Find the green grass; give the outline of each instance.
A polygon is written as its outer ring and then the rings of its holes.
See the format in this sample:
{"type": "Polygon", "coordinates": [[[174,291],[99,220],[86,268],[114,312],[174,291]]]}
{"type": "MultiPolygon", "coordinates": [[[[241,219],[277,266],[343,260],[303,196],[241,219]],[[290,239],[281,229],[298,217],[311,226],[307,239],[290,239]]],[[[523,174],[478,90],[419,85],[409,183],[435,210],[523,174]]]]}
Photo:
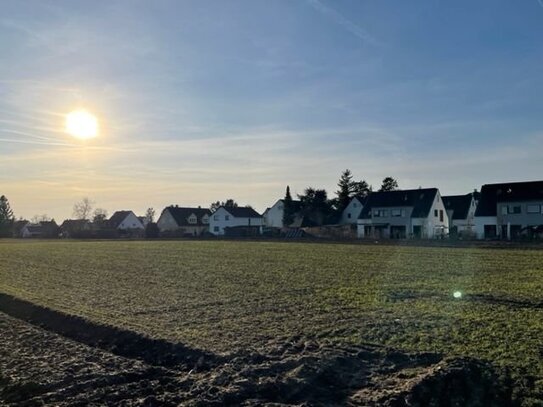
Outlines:
{"type": "Polygon", "coordinates": [[[212,351],[225,352],[248,348],[265,350],[267,343],[278,338],[303,335],[345,344],[367,342],[389,345],[403,350],[440,352],[449,355],[467,355],[520,369],[543,378],[543,309],[540,305],[543,295],[543,251],[318,244],[239,242],[160,241],[152,242],[38,242],[0,241],[0,291],[66,312],[212,351]],[[451,295],[456,290],[461,290],[465,296],[458,301],[451,295]]]}

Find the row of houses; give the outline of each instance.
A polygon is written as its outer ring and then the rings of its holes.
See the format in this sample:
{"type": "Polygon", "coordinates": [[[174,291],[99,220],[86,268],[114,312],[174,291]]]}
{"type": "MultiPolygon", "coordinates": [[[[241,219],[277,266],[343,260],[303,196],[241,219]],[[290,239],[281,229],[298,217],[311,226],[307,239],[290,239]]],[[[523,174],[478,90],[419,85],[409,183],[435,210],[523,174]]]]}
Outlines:
{"type": "MultiPolygon", "coordinates": [[[[525,236],[531,238],[543,234],[543,181],[484,184],[481,189],[462,195],[442,196],[438,188],[423,188],[372,193],[364,197],[354,196],[339,218],[338,225],[350,225],[358,238],[395,238],[399,239],[412,238],[430,239],[451,236],[482,239],[515,239],[525,236]]],[[[283,224],[285,202],[279,199],[261,215],[251,208],[239,208],[221,207],[213,213],[207,209],[171,207],[164,209],[157,223],[161,232],[181,232],[187,235],[201,235],[207,233],[215,235],[255,235],[274,229],[283,231],[314,226],[300,213],[300,201],[293,201],[295,214],[293,223],[287,225],[283,224]]]]}
{"type": "MultiPolygon", "coordinates": [[[[533,238],[543,236],[543,181],[484,184],[481,189],[462,195],[442,196],[438,188],[423,188],[382,192],[373,192],[367,196],[355,196],[343,211],[336,225],[318,225],[325,228],[344,227],[353,237],[379,239],[403,239],[410,238],[431,239],[455,236],[462,238],[485,239],[517,239],[522,237],[533,238]]],[[[311,230],[317,226],[304,215],[299,201],[293,201],[294,216],[292,224],[284,225],[285,201],[279,199],[261,215],[250,207],[236,207],[222,206],[213,212],[208,208],[171,206],[165,207],[156,223],[157,234],[164,237],[194,237],[208,235],[223,236],[296,235],[296,231],[311,230]]],[[[52,222],[43,222],[37,225],[26,222],[20,230],[20,237],[50,237],[55,234],[67,237],[78,237],[78,233],[99,229],[113,231],[119,235],[142,236],[147,225],[145,219],[137,216],[132,210],[116,211],[103,225],[95,225],[85,220],[66,220],[60,227],[52,222]]]]}

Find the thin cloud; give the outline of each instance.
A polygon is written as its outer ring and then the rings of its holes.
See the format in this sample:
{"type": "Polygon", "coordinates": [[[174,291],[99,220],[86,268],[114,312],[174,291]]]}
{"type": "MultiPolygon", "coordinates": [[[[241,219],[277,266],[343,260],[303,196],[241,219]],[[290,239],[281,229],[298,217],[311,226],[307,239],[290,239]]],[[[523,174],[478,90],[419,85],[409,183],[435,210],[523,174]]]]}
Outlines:
{"type": "Polygon", "coordinates": [[[357,24],[343,16],[342,14],[331,8],[326,6],[319,0],[307,0],[307,3],[319,12],[324,15],[331,18],[334,22],[341,26],[355,36],[367,43],[374,46],[382,44],[376,39],[372,36],[365,30],[357,24]]]}

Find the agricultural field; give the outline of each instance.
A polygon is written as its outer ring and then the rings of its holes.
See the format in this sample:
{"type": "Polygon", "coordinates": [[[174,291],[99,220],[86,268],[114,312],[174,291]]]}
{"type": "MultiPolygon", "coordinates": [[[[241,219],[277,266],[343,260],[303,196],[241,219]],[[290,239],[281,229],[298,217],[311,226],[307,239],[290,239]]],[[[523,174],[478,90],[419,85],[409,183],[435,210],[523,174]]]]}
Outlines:
{"type": "Polygon", "coordinates": [[[72,394],[82,394],[75,382],[91,370],[97,383],[116,369],[153,384],[145,394],[136,393],[134,381],[106,383],[107,392],[93,393],[96,402],[107,400],[108,394],[136,394],[126,405],[142,403],[230,404],[275,402],[298,404],[402,405],[436,403],[456,398],[443,383],[449,381],[467,391],[484,385],[483,398],[475,403],[543,405],[543,250],[535,250],[298,243],[214,241],[32,241],[0,240],[0,326],[13,337],[0,337],[0,400],[18,401],[15,389],[24,388],[28,399],[57,405],[72,394]],[[68,353],[80,370],[72,374],[72,393],[66,385],[55,393],[41,382],[60,375],[56,383],[66,383],[64,368],[41,377],[39,368],[31,381],[23,374],[36,358],[38,366],[51,366],[46,360],[61,359],[68,353]],[[141,350],[126,345],[137,337],[141,350]],[[71,346],[80,350],[74,352],[63,349],[71,346]],[[90,369],[88,358],[96,358],[90,369]],[[326,386],[334,390],[316,391],[326,386]]]}

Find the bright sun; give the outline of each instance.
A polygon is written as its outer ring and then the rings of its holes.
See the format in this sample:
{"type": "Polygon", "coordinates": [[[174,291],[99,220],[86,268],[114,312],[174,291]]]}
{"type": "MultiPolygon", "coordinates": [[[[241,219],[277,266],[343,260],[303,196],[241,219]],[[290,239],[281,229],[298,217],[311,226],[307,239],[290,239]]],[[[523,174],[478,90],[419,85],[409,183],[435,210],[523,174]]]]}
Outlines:
{"type": "Polygon", "coordinates": [[[66,117],[65,126],[66,132],[75,137],[81,139],[87,139],[92,138],[97,136],[98,132],[98,123],[97,118],[86,110],[78,110],[70,112],[66,117]]]}

